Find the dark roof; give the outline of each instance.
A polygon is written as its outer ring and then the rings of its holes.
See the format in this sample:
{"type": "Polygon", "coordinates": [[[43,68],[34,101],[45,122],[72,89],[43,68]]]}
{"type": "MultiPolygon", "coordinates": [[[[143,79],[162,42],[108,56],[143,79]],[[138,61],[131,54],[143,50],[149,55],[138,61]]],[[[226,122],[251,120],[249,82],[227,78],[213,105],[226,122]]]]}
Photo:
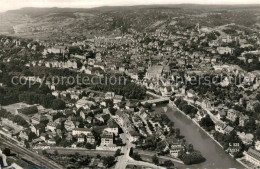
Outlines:
{"type": "Polygon", "coordinates": [[[256,159],[259,161],[260,161],[260,152],[251,148],[250,147],[247,153],[247,154],[256,159]]]}

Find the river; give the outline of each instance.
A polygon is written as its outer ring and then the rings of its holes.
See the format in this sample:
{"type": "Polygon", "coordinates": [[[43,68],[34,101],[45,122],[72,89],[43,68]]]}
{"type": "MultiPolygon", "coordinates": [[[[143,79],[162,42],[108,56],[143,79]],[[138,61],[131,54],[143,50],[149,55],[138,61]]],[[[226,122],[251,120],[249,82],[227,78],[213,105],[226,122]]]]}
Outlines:
{"type": "MultiPolygon", "coordinates": [[[[181,168],[203,168],[212,169],[217,168],[221,169],[230,168],[245,168],[230,156],[214,141],[202,130],[188,118],[179,112],[174,108],[170,108],[168,107],[166,114],[174,123],[175,128],[180,128],[181,135],[186,137],[185,138],[187,143],[191,143],[194,147],[195,149],[199,150],[206,159],[206,161],[202,163],[188,166],[183,166],[175,165],[181,168]]],[[[155,111],[165,112],[164,111],[162,106],[157,107],[155,107],[155,111]]]]}

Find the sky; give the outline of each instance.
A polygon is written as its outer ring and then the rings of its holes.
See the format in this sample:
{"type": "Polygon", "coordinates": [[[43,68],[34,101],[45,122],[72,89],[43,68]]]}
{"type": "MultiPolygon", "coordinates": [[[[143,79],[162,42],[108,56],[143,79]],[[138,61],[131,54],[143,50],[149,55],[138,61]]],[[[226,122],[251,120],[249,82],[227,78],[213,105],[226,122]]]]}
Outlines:
{"type": "Polygon", "coordinates": [[[101,6],[112,6],[139,5],[160,4],[180,4],[184,3],[203,4],[260,4],[260,0],[0,0],[0,12],[3,12],[9,10],[17,9],[25,7],[61,7],[82,8],[89,8],[101,6]]]}

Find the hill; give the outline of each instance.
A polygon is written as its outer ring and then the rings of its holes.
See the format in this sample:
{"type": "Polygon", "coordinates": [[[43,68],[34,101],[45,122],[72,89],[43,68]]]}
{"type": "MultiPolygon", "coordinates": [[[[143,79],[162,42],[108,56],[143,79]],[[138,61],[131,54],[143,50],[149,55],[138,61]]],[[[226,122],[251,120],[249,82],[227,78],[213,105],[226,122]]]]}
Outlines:
{"type": "Polygon", "coordinates": [[[87,37],[91,37],[104,35],[108,36],[117,36],[130,31],[137,31],[141,32],[148,31],[154,31],[157,29],[162,28],[171,30],[172,26],[177,25],[187,27],[187,29],[195,26],[198,22],[201,26],[212,27],[210,28],[232,23],[247,27],[251,27],[259,23],[260,15],[260,5],[237,5],[233,6],[223,5],[205,5],[181,4],[179,5],[164,5],[120,6],[116,7],[108,6],[87,9],[81,8],[24,8],[17,10],[8,11],[0,14],[3,23],[0,27],[0,33],[27,38],[31,38],[43,40],[56,40],[69,41],[73,39],[83,39],[87,37]]]}

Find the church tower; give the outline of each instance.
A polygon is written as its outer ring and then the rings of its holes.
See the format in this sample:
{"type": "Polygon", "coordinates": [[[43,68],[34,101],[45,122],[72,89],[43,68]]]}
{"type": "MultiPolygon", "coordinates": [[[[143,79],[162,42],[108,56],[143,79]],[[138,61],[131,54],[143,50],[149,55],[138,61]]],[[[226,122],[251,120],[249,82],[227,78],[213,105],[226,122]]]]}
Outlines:
{"type": "Polygon", "coordinates": [[[148,63],[148,67],[149,69],[152,65],[151,59],[149,59],[148,63]]]}

